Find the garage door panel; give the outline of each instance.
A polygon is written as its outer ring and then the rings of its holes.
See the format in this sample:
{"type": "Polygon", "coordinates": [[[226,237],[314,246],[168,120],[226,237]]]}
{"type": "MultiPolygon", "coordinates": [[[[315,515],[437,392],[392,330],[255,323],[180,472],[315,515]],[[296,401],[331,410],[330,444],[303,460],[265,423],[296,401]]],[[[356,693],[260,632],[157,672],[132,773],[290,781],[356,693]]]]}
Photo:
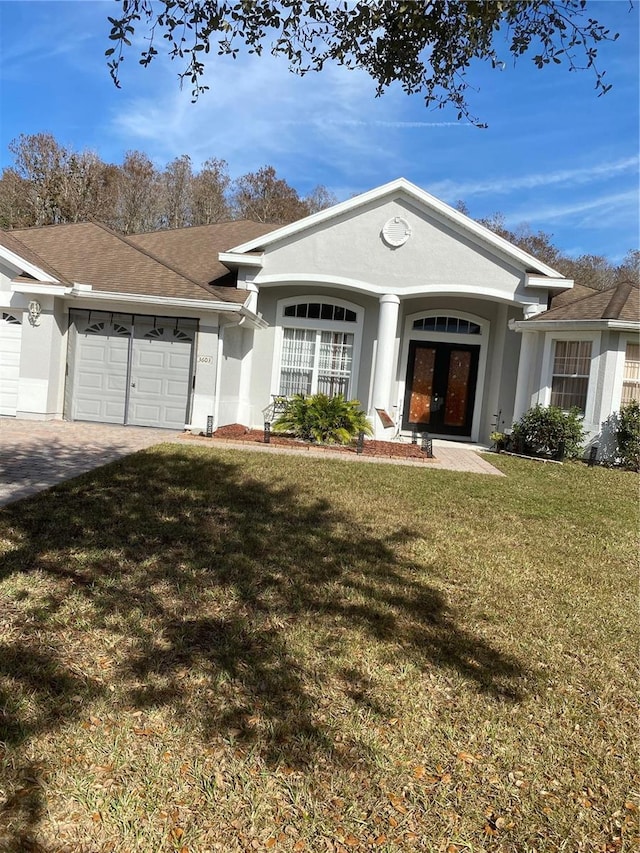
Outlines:
{"type": "Polygon", "coordinates": [[[113,365],[115,367],[123,367],[125,373],[128,361],[128,347],[123,347],[121,348],[109,348],[106,356],[106,360],[109,365],[113,365]]]}
{"type": "Polygon", "coordinates": [[[112,423],[124,423],[129,342],[126,328],[121,323],[117,326],[107,317],[102,320],[97,312],[92,312],[91,319],[76,318],[77,343],[72,411],[72,419],[112,423]]]}
{"type": "Polygon", "coordinates": [[[182,381],[173,381],[170,379],[166,379],[166,392],[168,397],[173,398],[179,398],[184,392],[184,387],[182,381]]]}
{"type": "Polygon", "coordinates": [[[147,376],[138,379],[136,386],[139,394],[162,395],[163,391],[164,380],[161,377],[153,378],[147,376]]]}
{"type": "Polygon", "coordinates": [[[189,350],[185,352],[173,351],[169,353],[167,364],[167,368],[170,370],[184,371],[189,369],[191,353],[189,348],[189,350]]]}
{"type": "Polygon", "coordinates": [[[140,425],[153,425],[182,429],[186,421],[190,382],[193,334],[180,331],[173,327],[140,327],[136,328],[132,349],[131,380],[129,410],[129,423],[140,425]]]}
{"type": "Polygon", "coordinates": [[[19,316],[3,310],[0,314],[0,415],[15,417],[17,408],[19,371],[21,347],[22,329],[19,316]]]}
{"type": "Polygon", "coordinates": [[[86,371],[84,371],[78,375],[77,380],[78,390],[91,392],[96,391],[102,391],[106,382],[106,377],[102,374],[86,371]]]}
{"type": "MultiPolygon", "coordinates": [[[[148,349],[141,346],[138,355],[137,366],[141,368],[159,368],[161,369],[165,367],[165,354],[157,349],[153,350],[149,347],[148,349]]],[[[154,347],[158,347],[158,343],[154,342],[154,347]]],[[[148,346],[147,341],[143,346],[148,346]]]]}
{"type": "Polygon", "coordinates": [[[126,389],[126,375],[109,375],[107,378],[106,388],[109,391],[125,393],[126,389]]]}

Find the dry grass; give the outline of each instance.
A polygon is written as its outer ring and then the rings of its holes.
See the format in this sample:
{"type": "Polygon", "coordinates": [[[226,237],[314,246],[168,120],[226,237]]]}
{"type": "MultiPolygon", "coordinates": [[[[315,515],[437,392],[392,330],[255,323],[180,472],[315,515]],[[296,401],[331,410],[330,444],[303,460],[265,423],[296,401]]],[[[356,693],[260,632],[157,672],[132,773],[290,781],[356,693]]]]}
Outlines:
{"type": "Polygon", "coordinates": [[[10,851],[433,851],[629,851],[637,849],[636,687],[637,683],[637,476],[576,465],[546,466],[498,457],[506,478],[170,446],[142,453],[0,512],[0,846],[10,851]]]}

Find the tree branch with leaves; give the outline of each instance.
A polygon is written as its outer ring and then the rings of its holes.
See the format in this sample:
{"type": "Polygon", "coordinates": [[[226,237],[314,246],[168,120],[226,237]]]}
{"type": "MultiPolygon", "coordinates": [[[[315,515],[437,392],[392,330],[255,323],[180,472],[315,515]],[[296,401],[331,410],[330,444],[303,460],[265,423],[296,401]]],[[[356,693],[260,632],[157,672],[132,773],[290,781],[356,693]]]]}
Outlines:
{"type": "Polygon", "coordinates": [[[140,65],[147,66],[158,56],[161,43],[170,57],[181,62],[180,82],[190,82],[194,100],[209,87],[204,81],[207,57],[211,52],[236,58],[241,51],[261,55],[265,50],[286,60],[292,72],[302,75],[331,63],[367,72],[375,83],[377,97],[397,81],[407,94],[422,94],[427,107],[455,107],[458,117],[485,127],[471,112],[468,100],[468,76],[472,63],[481,61],[497,69],[528,54],[538,69],[550,64],[564,65],[570,70],[591,69],[599,96],[611,89],[597,63],[598,44],[619,38],[589,14],[587,0],[362,0],[352,3],[337,3],[333,0],[118,0],[122,15],[109,17],[111,46],[106,52],[110,73],[116,85],[120,86],[121,65],[136,35],[147,41],[139,56],[140,65]],[[505,35],[504,48],[497,48],[498,32],[505,35]]]}

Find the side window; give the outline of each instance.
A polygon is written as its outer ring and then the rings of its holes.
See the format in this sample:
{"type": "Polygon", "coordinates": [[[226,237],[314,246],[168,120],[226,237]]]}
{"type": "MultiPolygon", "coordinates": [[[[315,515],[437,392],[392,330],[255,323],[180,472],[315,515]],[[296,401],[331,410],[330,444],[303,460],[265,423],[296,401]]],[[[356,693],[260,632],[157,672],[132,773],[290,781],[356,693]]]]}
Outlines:
{"type": "Polygon", "coordinates": [[[636,343],[627,343],[626,348],[622,392],[621,405],[626,405],[634,401],[640,403],[640,344],[636,343]]]}
{"type": "Polygon", "coordinates": [[[585,412],[588,388],[591,359],[592,341],[566,341],[556,340],[555,345],[553,363],[553,370],[550,402],[552,406],[557,406],[566,411],[574,407],[578,408],[581,412],[585,412]]]}

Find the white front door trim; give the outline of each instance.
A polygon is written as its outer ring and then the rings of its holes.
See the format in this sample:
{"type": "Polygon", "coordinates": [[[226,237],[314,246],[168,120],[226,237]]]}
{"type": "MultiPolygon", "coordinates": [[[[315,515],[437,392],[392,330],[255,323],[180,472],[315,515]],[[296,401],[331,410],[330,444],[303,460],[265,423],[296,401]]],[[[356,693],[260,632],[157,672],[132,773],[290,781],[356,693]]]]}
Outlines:
{"type": "Polygon", "coordinates": [[[477,315],[457,310],[438,309],[419,311],[406,316],[399,363],[400,375],[398,384],[397,423],[402,423],[409,353],[409,345],[411,341],[428,341],[479,345],[480,349],[474,406],[470,439],[476,443],[479,439],[479,435],[484,394],[484,388],[490,329],[490,321],[477,315]],[[480,325],[480,334],[450,333],[415,330],[412,324],[419,319],[439,316],[456,317],[480,325]]]}

